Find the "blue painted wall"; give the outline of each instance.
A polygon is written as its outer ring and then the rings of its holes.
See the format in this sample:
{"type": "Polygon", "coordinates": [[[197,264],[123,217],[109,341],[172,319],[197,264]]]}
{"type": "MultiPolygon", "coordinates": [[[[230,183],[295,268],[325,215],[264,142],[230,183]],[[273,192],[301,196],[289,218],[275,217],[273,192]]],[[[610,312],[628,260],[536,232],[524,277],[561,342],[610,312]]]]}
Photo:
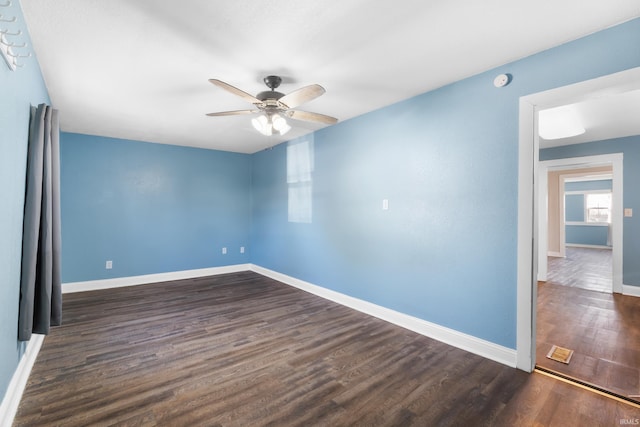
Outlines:
{"type": "Polygon", "coordinates": [[[565,230],[565,240],[567,245],[586,245],[607,247],[609,229],[609,225],[566,225],[565,230]]]}
{"type": "Polygon", "coordinates": [[[640,66],[640,18],[584,38],[319,131],[314,134],[313,223],[304,224],[287,222],[286,145],[253,155],[253,186],[252,263],[343,293],[421,318],[514,349],[516,341],[516,318],[518,114],[518,97],[640,66]],[[498,90],[491,83],[498,73],[512,73],[512,84],[498,90]],[[382,199],[389,199],[389,211],[382,211],[382,199]]]}
{"type": "MultiPolygon", "coordinates": [[[[633,286],[640,286],[640,265],[638,261],[640,257],[640,215],[640,191],[638,191],[638,183],[640,183],[640,136],[627,137],[595,142],[550,148],[540,151],[540,161],[604,154],[623,153],[623,207],[634,209],[634,217],[624,217],[623,224],[623,284],[633,286]]],[[[637,45],[635,50],[640,51],[637,45]]],[[[639,21],[634,19],[633,23],[639,21]]]]}
{"type": "Polygon", "coordinates": [[[566,194],[565,197],[565,221],[569,221],[582,222],[585,220],[584,205],[584,194],[566,194]]]}
{"type": "Polygon", "coordinates": [[[250,155],[66,133],[61,134],[62,277],[64,283],[213,267],[249,262],[249,235],[251,215],[250,155]],[[113,269],[105,269],[106,260],[113,260],[113,269]],[[248,250],[243,254],[239,253],[241,245],[248,250]],[[221,247],[227,247],[227,255],[222,254],[221,247]]]}
{"type": "Polygon", "coordinates": [[[579,181],[573,182],[565,182],[565,191],[581,191],[604,190],[612,190],[612,179],[604,179],[602,180],[579,181]]]}
{"type": "MultiPolygon", "coordinates": [[[[21,258],[21,251],[28,131],[30,107],[43,103],[50,103],[47,91],[36,58],[26,58],[23,66],[16,71],[11,71],[0,58],[0,398],[4,396],[9,383],[24,350],[24,345],[17,342],[17,329],[21,258]]],[[[22,41],[30,42],[22,14],[16,1],[10,8],[2,8],[3,17],[17,16],[17,24],[3,23],[3,28],[11,24],[12,31],[23,30],[22,41]]]]}

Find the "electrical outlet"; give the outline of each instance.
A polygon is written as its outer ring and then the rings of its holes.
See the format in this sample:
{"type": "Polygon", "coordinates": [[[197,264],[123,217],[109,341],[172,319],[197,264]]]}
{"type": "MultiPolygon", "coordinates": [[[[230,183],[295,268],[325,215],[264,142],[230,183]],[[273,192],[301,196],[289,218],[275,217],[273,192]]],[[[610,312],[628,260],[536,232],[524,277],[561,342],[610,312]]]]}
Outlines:
{"type": "Polygon", "coordinates": [[[245,247],[243,246],[240,247],[240,252],[241,254],[245,253],[245,247]]]}
{"type": "Polygon", "coordinates": [[[632,217],[633,215],[633,209],[631,208],[625,208],[624,211],[624,217],[632,217]]]}
{"type": "Polygon", "coordinates": [[[105,268],[108,269],[112,269],[113,264],[112,260],[107,260],[106,263],[105,268]]]}
{"type": "Polygon", "coordinates": [[[227,248],[225,247],[222,248],[222,252],[223,256],[225,254],[227,254],[227,248]]]}
{"type": "Polygon", "coordinates": [[[383,199],[382,202],[382,209],[384,210],[388,210],[389,208],[389,203],[388,199],[383,199]]]}

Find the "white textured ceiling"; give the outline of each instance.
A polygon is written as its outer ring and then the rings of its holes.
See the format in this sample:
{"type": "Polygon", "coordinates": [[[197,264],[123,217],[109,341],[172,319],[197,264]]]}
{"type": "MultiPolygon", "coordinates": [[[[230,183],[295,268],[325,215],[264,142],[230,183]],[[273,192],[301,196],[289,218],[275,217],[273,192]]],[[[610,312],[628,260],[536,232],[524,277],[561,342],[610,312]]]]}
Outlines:
{"type": "Polygon", "coordinates": [[[548,0],[526,1],[502,0],[401,0],[394,2],[375,0],[216,0],[20,0],[53,105],[61,111],[61,126],[64,131],[250,153],[320,128],[300,121],[286,137],[263,137],[251,127],[249,116],[205,117],[205,113],[246,108],[252,106],[206,81],[211,78],[221,79],[252,94],[266,89],[261,78],[272,73],[284,77],[280,91],[286,93],[315,82],[325,87],[328,93],[300,108],[333,116],[342,121],[628,20],[640,15],[639,0],[548,0]]]}

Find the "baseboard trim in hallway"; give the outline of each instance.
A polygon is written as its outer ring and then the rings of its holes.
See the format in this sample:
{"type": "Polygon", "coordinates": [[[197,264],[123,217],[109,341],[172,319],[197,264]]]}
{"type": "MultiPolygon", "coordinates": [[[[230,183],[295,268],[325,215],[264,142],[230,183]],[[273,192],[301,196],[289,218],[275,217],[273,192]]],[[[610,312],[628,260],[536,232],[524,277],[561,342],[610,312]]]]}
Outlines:
{"type": "Polygon", "coordinates": [[[640,286],[636,286],[626,285],[623,284],[623,295],[638,297],[640,297],[640,286]]]}
{"type": "Polygon", "coordinates": [[[534,372],[563,382],[594,393],[617,401],[631,406],[640,409],[640,402],[629,397],[615,393],[588,382],[580,380],[564,374],[548,369],[542,367],[536,366],[534,372]]]}

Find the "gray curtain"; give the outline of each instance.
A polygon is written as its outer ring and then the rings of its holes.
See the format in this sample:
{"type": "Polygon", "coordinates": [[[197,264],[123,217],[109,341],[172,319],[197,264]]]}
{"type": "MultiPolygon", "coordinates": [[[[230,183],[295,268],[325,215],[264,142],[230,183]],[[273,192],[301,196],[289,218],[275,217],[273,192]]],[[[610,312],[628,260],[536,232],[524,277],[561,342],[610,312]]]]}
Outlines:
{"type": "Polygon", "coordinates": [[[59,325],[61,321],[62,298],[61,293],[61,245],[59,171],[59,140],[58,111],[41,103],[37,108],[32,108],[29,135],[26,188],[23,233],[22,264],[19,308],[18,337],[19,341],[28,341],[33,333],[48,334],[51,326],[59,325]]]}

